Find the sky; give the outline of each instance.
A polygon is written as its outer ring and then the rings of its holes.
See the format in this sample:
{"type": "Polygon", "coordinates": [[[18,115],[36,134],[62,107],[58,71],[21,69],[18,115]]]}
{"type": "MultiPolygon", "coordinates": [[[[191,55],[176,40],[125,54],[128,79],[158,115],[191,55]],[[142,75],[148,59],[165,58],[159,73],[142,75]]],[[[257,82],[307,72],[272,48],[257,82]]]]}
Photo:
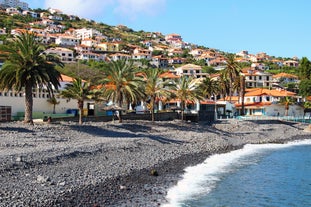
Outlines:
{"type": "Polygon", "coordinates": [[[311,4],[310,0],[235,0],[141,0],[22,0],[28,3],[30,8],[34,9],[39,8],[43,9],[52,8],[60,9],[66,14],[70,14],[100,22],[113,26],[120,25],[124,25],[136,31],[142,30],[148,32],[160,32],[165,35],[173,33],[181,35],[183,41],[227,52],[234,53],[246,50],[251,54],[255,54],[264,52],[271,56],[279,57],[298,58],[306,57],[311,61],[311,17],[310,12],[311,4]]]}

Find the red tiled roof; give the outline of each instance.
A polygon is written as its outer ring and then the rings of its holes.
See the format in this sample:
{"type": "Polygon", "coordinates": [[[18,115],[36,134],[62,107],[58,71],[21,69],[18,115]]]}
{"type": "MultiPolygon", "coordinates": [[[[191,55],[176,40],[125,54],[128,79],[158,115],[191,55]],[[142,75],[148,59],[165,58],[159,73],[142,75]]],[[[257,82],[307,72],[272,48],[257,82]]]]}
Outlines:
{"type": "Polygon", "coordinates": [[[179,78],[181,77],[170,72],[166,72],[164,73],[163,73],[159,76],[162,78],[169,78],[172,79],[179,78]]]}
{"type": "MultiPolygon", "coordinates": [[[[270,105],[271,105],[271,102],[256,102],[254,103],[244,103],[244,107],[251,108],[256,108],[265,106],[270,105]]],[[[235,106],[237,107],[241,107],[242,105],[242,103],[236,103],[235,106]]]]}
{"type": "Polygon", "coordinates": [[[256,89],[250,90],[247,92],[246,92],[245,96],[255,96],[268,95],[277,97],[281,97],[292,96],[296,95],[296,93],[284,90],[271,90],[262,88],[258,88],[256,89]]]}

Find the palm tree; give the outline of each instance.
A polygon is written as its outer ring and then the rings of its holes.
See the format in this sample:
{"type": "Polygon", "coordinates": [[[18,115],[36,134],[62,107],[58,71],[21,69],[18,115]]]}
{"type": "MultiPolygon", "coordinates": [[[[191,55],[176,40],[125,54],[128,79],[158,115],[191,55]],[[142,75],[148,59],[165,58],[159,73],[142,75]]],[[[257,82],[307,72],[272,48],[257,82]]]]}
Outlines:
{"type": "MultiPolygon", "coordinates": [[[[137,76],[138,70],[133,67],[133,63],[125,60],[120,60],[116,61],[111,61],[108,67],[104,68],[105,75],[106,77],[102,81],[106,88],[105,89],[104,95],[107,99],[112,101],[117,104],[120,109],[124,103],[127,102],[133,103],[137,101],[144,96],[143,92],[141,89],[141,84],[143,83],[143,79],[141,77],[137,76]]],[[[119,121],[121,124],[122,118],[121,113],[119,110],[119,121]]]]}
{"type": "Polygon", "coordinates": [[[46,55],[42,52],[46,49],[37,41],[35,33],[21,32],[9,45],[0,45],[1,56],[5,58],[6,60],[0,72],[0,90],[11,90],[13,89],[19,92],[24,90],[25,94],[25,114],[24,123],[33,123],[32,119],[33,105],[33,89],[39,87],[45,87],[53,95],[53,89],[57,90],[60,85],[59,81],[61,78],[61,73],[54,68],[57,66],[64,66],[55,55],[46,55]]]}
{"type": "Polygon", "coordinates": [[[226,67],[223,71],[223,77],[227,79],[229,83],[229,91],[230,101],[231,103],[231,98],[233,94],[234,84],[233,84],[235,79],[240,76],[240,68],[235,60],[235,55],[233,54],[228,54],[226,57],[226,67]]]}
{"type": "Polygon", "coordinates": [[[209,78],[210,77],[206,77],[199,86],[199,92],[201,93],[202,97],[205,97],[212,98],[210,97],[214,96],[215,106],[214,105],[215,121],[217,118],[217,109],[216,96],[221,92],[220,87],[220,82],[209,78]]]}
{"type": "Polygon", "coordinates": [[[282,98],[280,102],[283,106],[284,104],[285,110],[285,116],[288,116],[289,106],[293,104],[294,103],[292,97],[286,96],[282,98]]]}
{"type": "Polygon", "coordinates": [[[245,115],[245,104],[244,100],[245,96],[245,90],[246,86],[245,81],[245,77],[246,76],[242,75],[240,77],[240,88],[241,104],[241,111],[240,115],[243,116],[245,115]]]}
{"type": "Polygon", "coordinates": [[[202,97],[199,92],[198,87],[200,84],[200,79],[198,79],[191,77],[182,76],[181,78],[176,81],[174,87],[173,92],[178,99],[180,100],[181,104],[181,119],[184,120],[184,111],[186,104],[187,101],[197,101],[202,99],[202,97]]]}
{"type": "Polygon", "coordinates": [[[148,69],[144,72],[145,80],[145,92],[146,96],[150,98],[150,105],[152,121],[153,123],[155,119],[154,116],[154,107],[156,99],[157,98],[162,99],[160,98],[165,98],[169,97],[171,93],[168,87],[166,87],[170,85],[168,81],[164,81],[162,77],[161,79],[160,77],[162,73],[163,75],[164,71],[158,68],[154,68],[156,69],[148,69]]]}
{"type": "Polygon", "coordinates": [[[48,102],[53,105],[53,114],[57,113],[56,112],[55,108],[56,110],[56,105],[60,104],[60,100],[59,102],[54,95],[52,97],[47,100],[47,102],[48,102]]]}
{"type": "Polygon", "coordinates": [[[213,80],[208,77],[206,77],[201,83],[199,86],[199,90],[203,97],[205,97],[212,98],[210,97],[215,96],[220,92],[219,85],[218,81],[213,80]]]}
{"type": "Polygon", "coordinates": [[[78,104],[79,114],[79,124],[82,124],[82,119],[83,111],[84,101],[87,100],[91,99],[92,95],[92,91],[90,88],[90,84],[89,84],[81,79],[79,78],[75,79],[74,79],[72,83],[66,85],[65,89],[60,92],[60,96],[65,98],[72,99],[76,99],[78,104]]]}

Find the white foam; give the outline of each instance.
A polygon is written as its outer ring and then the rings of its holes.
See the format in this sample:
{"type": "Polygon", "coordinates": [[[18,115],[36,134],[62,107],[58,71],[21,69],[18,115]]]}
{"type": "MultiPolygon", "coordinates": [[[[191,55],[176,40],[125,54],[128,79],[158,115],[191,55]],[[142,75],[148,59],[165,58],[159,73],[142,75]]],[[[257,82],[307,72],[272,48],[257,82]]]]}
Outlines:
{"type": "Polygon", "coordinates": [[[186,168],[184,174],[182,178],[177,184],[177,185],[169,189],[166,198],[168,203],[162,205],[162,207],[177,207],[181,205],[186,199],[193,198],[201,194],[207,194],[217,186],[217,182],[221,179],[221,175],[228,173],[235,168],[229,167],[237,164],[242,165],[249,164],[246,159],[242,159],[248,156],[258,154],[271,150],[293,146],[300,145],[311,145],[311,140],[303,140],[301,141],[297,141],[286,144],[252,144],[246,145],[241,149],[233,151],[223,154],[217,154],[213,155],[208,158],[202,163],[198,165],[186,168]]]}

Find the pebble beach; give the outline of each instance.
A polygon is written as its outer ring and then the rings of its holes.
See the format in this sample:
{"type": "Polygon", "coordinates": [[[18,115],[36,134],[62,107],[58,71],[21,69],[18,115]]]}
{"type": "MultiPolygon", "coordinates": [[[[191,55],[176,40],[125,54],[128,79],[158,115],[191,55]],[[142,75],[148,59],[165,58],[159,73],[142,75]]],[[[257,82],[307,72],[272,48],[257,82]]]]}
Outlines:
{"type": "Polygon", "coordinates": [[[246,144],[281,143],[297,140],[310,139],[311,135],[308,124],[300,123],[284,122],[277,120],[259,121],[227,120],[219,121],[212,124],[202,123],[186,123],[179,120],[158,122],[124,120],[123,123],[109,122],[86,122],[80,125],[75,122],[36,123],[32,125],[26,125],[21,122],[0,123],[0,207],[23,206],[88,206],[92,207],[131,206],[135,207],[146,206],[150,207],[159,206],[167,201],[165,199],[168,188],[174,186],[180,178],[185,168],[203,162],[209,155],[226,152],[241,148],[246,144]]]}

